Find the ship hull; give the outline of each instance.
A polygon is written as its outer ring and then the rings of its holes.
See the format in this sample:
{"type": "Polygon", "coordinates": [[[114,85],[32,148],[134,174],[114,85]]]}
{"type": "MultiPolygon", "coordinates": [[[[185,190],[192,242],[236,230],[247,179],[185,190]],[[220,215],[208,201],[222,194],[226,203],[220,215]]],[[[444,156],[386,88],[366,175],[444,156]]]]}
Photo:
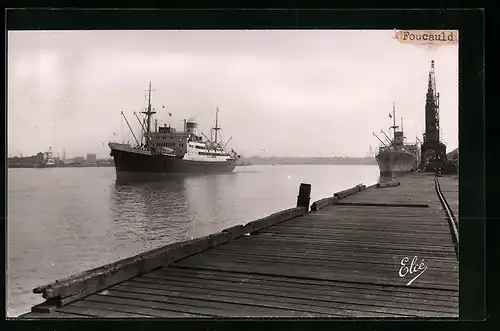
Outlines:
{"type": "Polygon", "coordinates": [[[112,155],[114,160],[117,178],[122,179],[147,179],[157,177],[158,175],[175,174],[187,174],[222,173],[227,173],[232,172],[236,166],[236,161],[217,162],[205,161],[193,161],[171,156],[163,155],[159,155],[116,149],[112,149],[112,155]]]}
{"type": "Polygon", "coordinates": [[[404,174],[412,171],[417,169],[418,163],[417,156],[413,154],[406,151],[394,150],[381,151],[376,157],[376,160],[378,164],[381,176],[392,176],[404,174]]]}

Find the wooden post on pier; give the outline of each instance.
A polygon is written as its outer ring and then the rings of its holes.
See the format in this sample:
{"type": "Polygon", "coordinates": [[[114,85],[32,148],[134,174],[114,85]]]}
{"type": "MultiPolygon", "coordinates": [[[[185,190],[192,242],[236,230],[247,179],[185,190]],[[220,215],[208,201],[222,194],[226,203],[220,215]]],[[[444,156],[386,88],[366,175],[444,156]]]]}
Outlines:
{"type": "Polygon", "coordinates": [[[311,185],[309,184],[301,183],[299,189],[299,193],[297,199],[297,207],[305,207],[307,213],[309,210],[310,197],[311,189],[311,185]]]}

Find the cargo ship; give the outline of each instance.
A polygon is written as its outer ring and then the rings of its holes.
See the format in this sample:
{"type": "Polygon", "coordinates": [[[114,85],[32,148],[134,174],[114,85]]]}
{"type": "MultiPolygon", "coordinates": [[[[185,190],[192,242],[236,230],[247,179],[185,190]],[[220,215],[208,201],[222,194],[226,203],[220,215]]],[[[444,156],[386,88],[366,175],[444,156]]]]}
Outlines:
{"type": "Polygon", "coordinates": [[[393,131],[393,136],[392,140],[382,129],[381,131],[387,139],[386,143],[378,137],[374,132],[373,134],[382,144],[379,148],[378,152],[375,157],[378,165],[381,176],[396,176],[416,170],[419,162],[419,149],[417,144],[406,144],[404,135],[402,118],[401,118],[401,130],[398,130],[400,127],[395,124],[396,117],[395,106],[393,103],[393,113],[388,116],[393,119],[393,125],[390,127],[393,131]]]}
{"type": "Polygon", "coordinates": [[[134,137],[136,145],[113,142],[109,142],[110,154],[114,160],[117,179],[124,180],[144,179],[161,175],[177,173],[195,173],[199,174],[206,173],[228,173],[234,170],[240,157],[234,150],[227,151],[225,147],[231,138],[224,144],[218,140],[218,131],[222,129],[218,125],[219,108],[216,109],[215,125],[212,129],[215,134],[215,140],[210,139],[198,132],[198,124],[193,120],[184,120],[184,129],[179,131],[167,124],[158,128],[156,119],[154,131],[151,130],[151,123],[152,115],[156,114],[151,104],[151,81],[148,92],[148,107],[141,113],[145,115],[142,121],[134,114],[141,125],[142,131],[141,142],[137,139],[125,115],[121,113],[134,137]]]}

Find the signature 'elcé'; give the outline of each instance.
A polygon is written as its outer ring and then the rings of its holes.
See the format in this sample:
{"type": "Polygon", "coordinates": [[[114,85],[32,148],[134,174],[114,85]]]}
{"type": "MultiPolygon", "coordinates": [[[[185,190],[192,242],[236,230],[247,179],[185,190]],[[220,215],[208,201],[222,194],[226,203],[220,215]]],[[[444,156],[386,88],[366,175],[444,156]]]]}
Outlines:
{"type": "Polygon", "coordinates": [[[401,267],[399,270],[399,275],[400,277],[404,277],[408,274],[412,275],[420,271],[417,275],[406,284],[408,286],[412,284],[415,280],[427,270],[427,266],[424,262],[423,258],[419,264],[417,262],[419,257],[415,256],[414,256],[409,266],[407,266],[408,261],[409,263],[409,259],[408,257],[404,257],[401,261],[401,267]]]}

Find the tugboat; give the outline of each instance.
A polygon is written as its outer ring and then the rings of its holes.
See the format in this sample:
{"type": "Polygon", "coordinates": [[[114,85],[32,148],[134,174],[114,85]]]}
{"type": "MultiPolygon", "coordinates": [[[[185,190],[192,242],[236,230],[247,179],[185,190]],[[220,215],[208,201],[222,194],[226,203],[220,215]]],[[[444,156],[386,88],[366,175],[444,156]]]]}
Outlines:
{"type": "Polygon", "coordinates": [[[226,151],[225,147],[231,138],[224,144],[218,141],[218,131],[222,129],[218,125],[218,109],[217,107],[215,125],[212,129],[215,133],[215,140],[213,141],[199,134],[198,125],[194,120],[184,120],[184,130],[179,132],[170,126],[158,127],[156,120],[154,132],[151,131],[151,117],[156,113],[151,104],[151,81],[148,92],[148,107],[141,113],[145,115],[143,121],[134,113],[141,125],[143,138],[139,141],[136,137],[125,115],[121,113],[127,124],[136,142],[135,146],[109,141],[110,155],[114,158],[117,180],[141,179],[153,175],[161,175],[175,173],[228,173],[234,170],[240,157],[234,150],[226,151]]]}
{"type": "Polygon", "coordinates": [[[395,119],[396,115],[395,110],[395,106],[393,103],[393,113],[388,116],[393,119],[393,125],[389,128],[393,129],[393,137],[392,139],[387,136],[383,130],[380,132],[385,135],[389,142],[390,143],[384,143],[374,132],[373,134],[382,144],[375,157],[378,164],[381,176],[395,176],[410,172],[417,169],[419,160],[418,148],[418,144],[405,144],[404,139],[403,123],[401,118],[401,130],[398,131],[399,126],[396,125],[395,119]]]}

